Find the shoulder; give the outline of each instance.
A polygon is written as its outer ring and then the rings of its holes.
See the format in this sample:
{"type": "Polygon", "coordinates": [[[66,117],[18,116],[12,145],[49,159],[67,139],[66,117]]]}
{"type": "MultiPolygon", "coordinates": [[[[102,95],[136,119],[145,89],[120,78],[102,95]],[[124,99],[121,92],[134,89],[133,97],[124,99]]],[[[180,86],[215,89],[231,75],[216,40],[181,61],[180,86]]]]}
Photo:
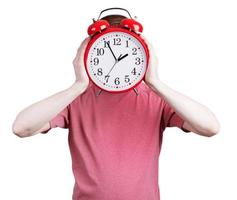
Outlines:
{"type": "Polygon", "coordinates": [[[138,90],[139,90],[141,94],[148,96],[151,98],[152,98],[152,100],[158,101],[162,101],[162,98],[155,92],[143,81],[138,85],[138,90]]]}

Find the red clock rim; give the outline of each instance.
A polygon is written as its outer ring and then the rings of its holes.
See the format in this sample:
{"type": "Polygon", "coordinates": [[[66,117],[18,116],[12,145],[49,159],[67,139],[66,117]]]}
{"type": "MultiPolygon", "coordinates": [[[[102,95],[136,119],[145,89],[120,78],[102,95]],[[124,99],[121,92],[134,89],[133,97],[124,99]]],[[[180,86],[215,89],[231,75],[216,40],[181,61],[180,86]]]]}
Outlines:
{"type": "Polygon", "coordinates": [[[128,91],[134,88],[142,82],[142,80],[144,80],[147,70],[149,61],[149,52],[148,47],[146,43],[143,38],[142,38],[137,34],[128,30],[122,28],[116,27],[111,27],[103,31],[97,35],[94,36],[89,42],[86,48],[84,55],[84,63],[87,75],[88,75],[90,81],[94,84],[99,88],[102,90],[112,93],[120,93],[128,91]],[[102,88],[97,84],[93,81],[88,71],[87,66],[87,62],[88,54],[90,49],[93,44],[97,39],[105,34],[109,33],[111,32],[122,32],[127,33],[131,35],[137,39],[142,45],[145,51],[147,59],[146,67],[145,72],[143,76],[135,85],[130,88],[123,90],[121,90],[113,91],[102,88]]]}

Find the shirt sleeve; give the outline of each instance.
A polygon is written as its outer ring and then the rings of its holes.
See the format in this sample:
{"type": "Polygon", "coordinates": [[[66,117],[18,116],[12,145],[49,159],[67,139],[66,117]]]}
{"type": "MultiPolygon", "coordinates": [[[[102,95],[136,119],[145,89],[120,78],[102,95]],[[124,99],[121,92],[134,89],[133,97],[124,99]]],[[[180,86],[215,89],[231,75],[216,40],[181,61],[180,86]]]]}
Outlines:
{"type": "Polygon", "coordinates": [[[182,131],[187,132],[192,132],[184,128],[183,127],[184,122],[185,122],[174,110],[165,100],[164,102],[163,111],[162,115],[162,119],[164,124],[164,127],[177,127],[181,129],[182,131]]]}
{"type": "Polygon", "coordinates": [[[69,106],[66,106],[65,108],[49,121],[50,126],[49,129],[46,130],[41,132],[42,133],[47,133],[50,129],[58,127],[63,128],[68,128],[69,126],[69,106]]]}

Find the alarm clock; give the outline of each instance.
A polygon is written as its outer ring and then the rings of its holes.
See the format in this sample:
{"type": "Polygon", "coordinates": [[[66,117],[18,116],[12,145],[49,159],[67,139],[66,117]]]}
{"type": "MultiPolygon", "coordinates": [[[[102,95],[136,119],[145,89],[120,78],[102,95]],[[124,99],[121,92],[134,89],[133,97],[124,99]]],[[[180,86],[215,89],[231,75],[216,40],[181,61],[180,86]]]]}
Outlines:
{"type": "Polygon", "coordinates": [[[91,38],[86,48],[84,56],[84,62],[87,74],[91,81],[102,90],[113,93],[124,92],[133,89],[144,79],[148,64],[149,57],[149,53],[147,45],[140,35],[143,29],[142,25],[138,21],[134,20],[126,9],[120,8],[109,8],[102,11],[101,12],[97,20],[93,20],[93,24],[90,25],[87,32],[91,38]],[[129,18],[125,17],[120,21],[119,25],[111,25],[108,21],[100,19],[101,14],[104,12],[113,9],[117,9],[125,11],[129,16],[129,18]]]}

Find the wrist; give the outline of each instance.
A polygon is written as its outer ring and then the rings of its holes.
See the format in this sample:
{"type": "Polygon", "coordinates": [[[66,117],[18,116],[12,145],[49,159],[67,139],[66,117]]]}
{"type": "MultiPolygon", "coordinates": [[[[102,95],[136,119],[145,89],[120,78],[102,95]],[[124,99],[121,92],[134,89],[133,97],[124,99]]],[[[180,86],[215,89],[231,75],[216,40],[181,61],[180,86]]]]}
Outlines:
{"type": "Polygon", "coordinates": [[[161,81],[157,78],[149,78],[149,80],[146,80],[146,82],[151,89],[157,92],[158,88],[159,85],[161,81]]]}
{"type": "Polygon", "coordinates": [[[87,88],[88,84],[78,81],[76,81],[72,84],[71,89],[78,95],[79,95],[84,92],[87,88]]]}
{"type": "Polygon", "coordinates": [[[164,94],[166,89],[166,85],[159,79],[155,78],[157,79],[152,79],[148,84],[152,90],[160,96],[163,97],[164,94]]]}

